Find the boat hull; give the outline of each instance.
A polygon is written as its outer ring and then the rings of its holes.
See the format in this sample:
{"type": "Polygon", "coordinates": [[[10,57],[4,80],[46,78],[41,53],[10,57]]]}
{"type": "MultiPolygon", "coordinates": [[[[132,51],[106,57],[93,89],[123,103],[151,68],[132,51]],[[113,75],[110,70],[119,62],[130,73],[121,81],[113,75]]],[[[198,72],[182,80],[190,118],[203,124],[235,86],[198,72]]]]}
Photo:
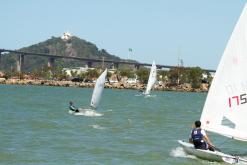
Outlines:
{"type": "Polygon", "coordinates": [[[236,156],[234,156],[217,151],[203,150],[199,149],[195,149],[193,144],[185,142],[186,141],[178,140],[178,142],[182,147],[187,154],[193,155],[201,159],[217,162],[224,162],[232,164],[236,164],[240,163],[247,164],[247,160],[236,156]]]}
{"type": "Polygon", "coordinates": [[[193,144],[185,142],[181,140],[178,141],[179,143],[183,148],[186,153],[193,155],[199,158],[211,161],[223,162],[222,157],[220,153],[222,152],[215,151],[203,150],[199,149],[195,149],[193,144]]]}

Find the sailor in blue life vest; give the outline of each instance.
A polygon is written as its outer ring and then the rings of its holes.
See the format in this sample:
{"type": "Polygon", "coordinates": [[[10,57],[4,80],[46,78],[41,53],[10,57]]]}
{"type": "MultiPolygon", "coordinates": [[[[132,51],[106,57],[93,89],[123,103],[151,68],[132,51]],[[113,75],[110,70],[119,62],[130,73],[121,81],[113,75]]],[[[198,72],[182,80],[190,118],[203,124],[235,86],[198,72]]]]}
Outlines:
{"type": "Polygon", "coordinates": [[[206,150],[208,149],[212,151],[216,150],[214,148],[214,147],[209,138],[206,134],[205,130],[201,129],[201,122],[199,121],[195,121],[195,126],[192,130],[190,135],[189,142],[194,144],[194,147],[197,149],[202,149],[206,150]]]}
{"type": "Polygon", "coordinates": [[[79,112],[78,108],[77,108],[74,106],[72,101],[70,101],[69,104],[69,109],[75,112],[79,112]]]}

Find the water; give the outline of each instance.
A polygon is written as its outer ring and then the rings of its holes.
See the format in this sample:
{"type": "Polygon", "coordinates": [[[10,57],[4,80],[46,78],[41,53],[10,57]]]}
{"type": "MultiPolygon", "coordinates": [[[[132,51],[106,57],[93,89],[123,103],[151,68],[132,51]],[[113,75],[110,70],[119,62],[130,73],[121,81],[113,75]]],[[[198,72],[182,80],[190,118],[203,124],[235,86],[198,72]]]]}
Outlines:
{"type": "MultiPolygon", "coordinates": [[[[103,96],[98,111],[104,115],[100,117],[95,117],[75,116],[68,113],[68,101],[73,100],[76,106],[88,106],[91,98],[92,89],[30,86],[16,86],[0,85],[0,164],[23,165],[31,164],[40,165],[79,165],[83,164],[90,165],[145,165],[196,164],[206,164],[210,163],[185,154],[177,142],[178,139],[187,139],[193,122],[199,118],[207,93],[153,92],[156,97],[145,98],[135,96],[138,92],[134,90],[120,90],[104,89],[103,96]]],[[[246,151],[247,143],[232,141],[217,135],[209,134],[214,143],[228,153],[234,153],[246,155],[246,151]]]]}

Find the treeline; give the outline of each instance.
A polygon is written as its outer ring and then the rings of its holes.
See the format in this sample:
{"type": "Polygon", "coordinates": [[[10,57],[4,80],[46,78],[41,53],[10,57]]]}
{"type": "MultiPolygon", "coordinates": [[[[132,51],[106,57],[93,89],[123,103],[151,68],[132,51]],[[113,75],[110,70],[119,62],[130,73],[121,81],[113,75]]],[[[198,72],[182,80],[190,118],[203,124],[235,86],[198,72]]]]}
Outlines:
{"type": "MultiPolygon", "coordinates": [[[[188,68],[182,67],[176,67],[178,68],[173,68],[169,70],[158,70],[157,77],[157,81],[164,83],[168,86],[174,86],[187,83],[190,84],[192,88],[200,88],[201,83],[206,83],[211,84],[212,78],[211,73],[203,71],[200,67],[192,67],[188,68]]],[[[78,73],[75,71],[70,72],[71,76],[68,75],[61,67],[57,67],[52,69],[45,66],[39,69],[34,69],[33,71],[29,72],[18,73],[18,72],[12,70],[12,71],[5,72],[5,78],[7,79],[13,77],[17,77],[21,79],[25,79],[25,76],[32,79],[51,79],[60,81],[61,80],[71,80],[77,78],[78,81],[91,81],[96,79],[102,71],[102,68],[90,69],[86,72],[82,73],[78,73]]],[[[114,77],[120,82],[124,78],[137,78],[141,84],[147,84],[150,69],[144,67],[137,70],[125,67],[126,68],[121,68],[112,72],[108,72],[107,76],[108,80],[114,77]]]]}
{"type": "MultiPolygon", "coordinates": [[[[210,73],[202,70],[200,67],[192,67],[188,68],[182,67],[176,67],[178,68],[173,68],[169,70],[159,70],[157,74],[157,80],[165,83],[168,85],[173,86],[187,83],[191,84],[192,88],[199,88],[201,84],[202,83],[206,83],[210,84],[212,80],[212,77],[210,73]]],[[[127,69],[119,70],[118,72],[120,76],[126,76],[130,78],[135,78],[135,75],[137,75],[139,81],[142,83],[146,84],[148,80],[149,74],[149,69],[145,68],[140,68],[142,69],[136,70],[127,69]]]]}

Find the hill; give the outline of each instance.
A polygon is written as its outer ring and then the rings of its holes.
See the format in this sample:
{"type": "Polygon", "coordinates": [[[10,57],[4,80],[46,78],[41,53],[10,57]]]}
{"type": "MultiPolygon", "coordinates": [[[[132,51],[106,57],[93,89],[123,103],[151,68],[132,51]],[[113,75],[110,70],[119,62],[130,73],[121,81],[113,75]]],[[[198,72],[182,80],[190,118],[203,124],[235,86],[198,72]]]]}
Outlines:
{"type": "MultiPolygon", "coordinates": [[[[104,49],[99,50],[95,44],[79,38],[75,36],[70,37],[65,39],[61,37],[53,37],[43,42],[19,49],[21,51],[27,52],[44,53],[64,56],[79,57],[98,59],[103,59],[116,60],[123,60],[118,57],[110,54],[104,49]]],[[[22,71],[29,71],[39,68],[46,67],[48,59],[44,57],[34,56],[29,56],[25,58],[23,68],[22,66],[22,71]]],[[[1,70],[11,70],[9,69],[15,70],[16,66],[16,62],[17,56],[11,53],[2,57],[2,64],[0,67],[1,70]]],[[[84,65],[85,63],[81,61],[72,60],[64,59],[56,59],[56,67],[76,67],[84,65]]],[[[100,65],[99,63],[95,65],[100,65]]]]}

